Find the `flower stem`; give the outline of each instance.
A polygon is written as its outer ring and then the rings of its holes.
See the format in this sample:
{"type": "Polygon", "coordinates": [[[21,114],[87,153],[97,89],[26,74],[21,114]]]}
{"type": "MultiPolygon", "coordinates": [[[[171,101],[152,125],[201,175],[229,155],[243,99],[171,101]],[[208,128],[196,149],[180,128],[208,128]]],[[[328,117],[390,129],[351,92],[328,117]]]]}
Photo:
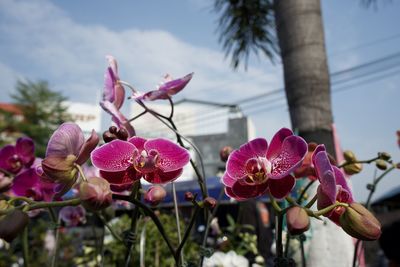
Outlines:
{"type": "Polygon", "coordinates": [[[79,205],[81,202],[81,200],[77,198],[73,199],[67,200],[66,201],[46,202],[34,202],[23,205],[18,206],[8,209],[4,210],[0,210],[0,215],[4,215],[9,213],[16,209],[23,209],[27,211],[44,208],[54,207],[75,206],[79,205]]]}
{"type": "Polygon", "coordinates": [[[83,180],[83,181],[87,182],[88,181],[83,171],[82,167],[78,164],[74,163],[75,168],[78,170],[83,180]]]}
{"type": "Polygon", "coordinates": [[[311,180],[302,191],[299,197],[298,196],[297,202],[301,204],[301,203],[303,200],[303,198],[308,189],[314,184],[316,180],[311,180]]]}
{"type": "Polygon", "coordinates": [[[317,193],[304,207],[307,208],[311,208],[316,201],[317,201],[318,197],[317,193]]]}
{"type": "Polygon", "coordinates": [[[375,157],[371,159],[367,160],[355,161],[346,161],[338,166],[338,168],[341,168],[348,165],[360,163],[363,164],[369,164],[375,161],[381,157],[378,156],[376,157],[375,157]]]}
{"type": "Polygon", "coordinates": [[[336,202],[336,203],[317,211],[312,211],[308,209],[306,209],[306,210],[309,215],[311,214],[313,216],[318,217],[322,215],[326,214],[331,211],[337,207],[346,207],[350,206],[346,203],[336,202]]]}
{"type": "Polygon", "coordinates": [[[28,226],[26,226],[23,231],[21,236],[22,240],[23,256],[24,262],[24,267],[29,267],[29,249],[28,232],[28,226]]]}
{"type": "MultiPolygon", "coordinates": [[[[173,204],[174,203],[175,216],[177,228],[178,239],[179,245],[182,241],[182,240],[180,224],[179,212],[178,207],[177,198],[175,184],[176,183],[172,182],[173,204]]],[[[184,263],[184,256],[182,251],[179,251],[181,263],[184,263]]]]}
{"type": "Polygon", "coordinates": [[[122,242],[123,242],[122,238],[117,234],[113,228],[106,220],[102,214],[98,213],[96,213],[96,214],[102,222],[107,229],[108,229],[111,234],[117,241],[122,242]]]}

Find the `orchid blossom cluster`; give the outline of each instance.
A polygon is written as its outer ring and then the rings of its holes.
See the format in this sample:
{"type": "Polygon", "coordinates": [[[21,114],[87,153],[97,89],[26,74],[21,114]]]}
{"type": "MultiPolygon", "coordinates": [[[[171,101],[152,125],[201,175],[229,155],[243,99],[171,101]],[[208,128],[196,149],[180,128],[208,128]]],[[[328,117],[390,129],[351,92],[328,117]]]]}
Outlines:
{"type": "MultiPolygon", "coordinates": [[[[67,227],[85,223],[86,209],[95,213],[110,206],[115,201],[127,201],[136,205],[132,214],[131,234],[135,235],[136,221],[140,215],[139,210],[154,221],[176,262],[177,267],[182,261],[182,250],[201,208],[213,209],[217,204],[216,200],[208,196],[204,178],[192,160],[182,141],[185,137],[180,134],[172,120],[173,112],[168,116],[157,113],[146,106],[145,101],[169,100],[173,111],[172,96],[184,89],[193,77],[193,72],[175,80],[166,75],[162,84],[155,90],[142,93],[120,79],[117,62],[112,56],[107,56],[109,67],[105,71],[103,97],[99,105],[111,116],[115,126],[111,126],[103,135],[104,143],[99,144],[101,140],[94,130],[85,140],[85,135],[78,125],[72,122],[62,123],[50,138],[44,159],[34,157],[34,141],[27,137],[18,138],[15,145],[7,145],[0,149],[0,193],[5,193],[4,199],[0,201],[0,224],[8,224],[17,218],[20,222],[10,226],[11,230],[0,231],[0,236],[10,241],[25,227],[29,220],[25,212],[46,208],[54,218],[52,207],[62,207],[58,215],[67,227]],[[197,195],[187,192],[186,197],[193,205],[195,210],[182,239],[177,247],[173,246],[156,215],[148,204],[154,206],[162,202],[166,195],[163,185],[173,182],[181,176],[184,167],[190,163],[194,167],[202,193],[202,201],[197,201],[197,195]],[[177,142],[163,138],[148,139],[137,136],[134,128],[131,123],[136,118],[128,119],[120,110],[126,98],[124,85],[133,91],[131,98],[144,108],[142,115],[147,113],[153,115],[177,134],[177,142]],[[143,180],[151,184],[150,188],[145,192],[140,188],[143,180]],[[72,192],[73,198],[66,196],[67,192],[72,192]],[[92,167],[96,171],[86,171],[92,167]]],[[[325,216],[340,226],[349,234],[359,239],[370,240],[378,239],[380,232],[380,224],[363,206],[355,202],[344,174],[327,153],[323,145],[310,144],[287,128],[282,128],[274,136],[269,144],[265,138],[258,138],[250,141],[236,150],[226,146],[221,152],[221,159],[226,162],[226,171],[221,179],[226,195],[238,201],[268,195],[279,217],[287,215],[288,230],[293,234],[301,234],[309,228],[309,217],[325,216]],[[294,201],[291,195],[298,179],[305,176],[319,183],[316,195],[303,207],[299,201],[294,201]],[[288,200],[289,207],[282,209],[276,201],[288,200]],[[316,210],[310,209],[316,200],[316,210]]],[[[359,169],[358,162],[353,158],[353,162],[348,161],[348,170],[359,169]]],[[[131,254],[134,240],[130,239],[125,242],[131,254]]],[[[209,222],[213,219],[205,217],[209,222]]]]}

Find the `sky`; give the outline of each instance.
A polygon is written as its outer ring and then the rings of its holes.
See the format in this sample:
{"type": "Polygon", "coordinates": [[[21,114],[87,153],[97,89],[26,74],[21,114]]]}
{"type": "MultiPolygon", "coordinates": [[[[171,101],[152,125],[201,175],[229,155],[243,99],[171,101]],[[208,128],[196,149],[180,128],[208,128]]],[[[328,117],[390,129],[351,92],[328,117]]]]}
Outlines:
{"type": "MultiPolygon", "coordinates": [[[[273,64],[264,57],[251,57],[247,70],[233,70],[218,41],[217,16],[212,10],[212,0],[131,1],[127,0],[111,1],[100,0],[72,1],[50,0],[22,1],[0,0],[0,101],[10,101],[17,79],[47,80],[51,88],[62,93],[72,101],[98,104],[102,90],[104,69],[108,66],[104,55],[112,55],[118,60],[120,77],[142,91],[153,90],[166,72],[177,78],[194,71],[193,81],[175,99],[189,98],[226,103],[239,103],[243,99],[283,87],[282,66],[278,63],[273,64]]],[[[395,134],[400,127],[398,117],[400,113],[398,102],[400,98],[400,30],[395,25],[399,25],[400,1],[379,0],[377,6],[366,8],[357,0],[321,0],[329,66],[332,77],[332,100],[334,119],[343,149],[352,149],[360,159],[373,158],[378,151],[388,151],[396,161],[400,161],[400,153],[395,134]],[[374,64],[365,63],[381,60],[374,64]]],[[[244,114],[249,116],[254,122],[258,136],[269,139],[282,127],[291,127],[283,93],[241,105],[244,114]]],[[[364,201],[367,195],[366,184],[371,181],[375,171],[373,166],[365,168],[364,173],[351,177],[357,201],[364,201]]],[[[381,182],[375,194],[376,198],[400,184],[399,170],[397,170],[381,182]]],[[[214,122],[204,126],[211,128],[225,121],[218,120],[217,111],[207,106],[202,113],[209,113],[201,119],[214,122]]]]}

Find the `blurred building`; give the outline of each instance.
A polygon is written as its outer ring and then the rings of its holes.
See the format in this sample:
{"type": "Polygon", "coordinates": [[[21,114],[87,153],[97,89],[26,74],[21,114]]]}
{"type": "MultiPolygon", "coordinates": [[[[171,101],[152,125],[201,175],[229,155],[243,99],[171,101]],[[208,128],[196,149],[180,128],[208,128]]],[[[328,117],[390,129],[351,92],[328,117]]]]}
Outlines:
{"type": "Polygon", "coordinates": [[[94,130],[98,133],[101,131],[101,120],[102,110],[99,104],[91,104],[76,102],[65,102],[65,105],[68,107],[67,112],[72,118],[75,123],[79,125],[82,130],[87,136],[94,130]]]}

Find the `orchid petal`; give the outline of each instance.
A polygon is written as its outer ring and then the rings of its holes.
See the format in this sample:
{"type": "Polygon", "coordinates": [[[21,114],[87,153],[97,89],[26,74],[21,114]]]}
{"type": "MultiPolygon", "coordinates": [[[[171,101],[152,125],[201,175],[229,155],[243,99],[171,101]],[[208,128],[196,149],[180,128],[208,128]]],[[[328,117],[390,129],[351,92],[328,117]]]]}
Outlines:
{"type": "Polygon", "coordinates": [[[20,196],[28,196],[27,192],[33,188],[35,187],[39,180],[39,176],[36,173],[35,169],[31,168],[28,169],[24,171],[23,171],[16,176],[15,177],[13,183],[12,190],[15,195],[20,196]]]}
{"type": "Polygon", "coordinates": [[[233,193],[232,188],[228,187],[225,187],[225,194],[231,198],[232,198],[238,201],[243,201],[248,199],[246,198],[242,198],[238,196],[233,193]]]}
{"type": "Polygon", "coordinates": [[[93,129],[90,137],[89,137],[83,145],[80,151],[76,160],[76,163],[80,165],[81,165],[86,162],[89,158],[90,157],[90,153],[94,150],[99,142],[99,138],[97,134],[93,129]]]}
{"type": "Polygon", "coordinates": [[[324,151],[320,151],[318,152],[313,154],[312,159],[317,176],[321,183],[321,179],[325,172],[330,171],[333,173],[333,169],[328,157],[327,153],[324,151]]]}
{"type": "Polygon", "coordinates": [[[261,157],[265,157],[267,152],[268,144],[266,140],[262,138],[257,138],[243,145],[237,150],[233,151],[230,155],[227,162],[227,171],[232,178],[237,179],[241,179],[247,175],[246,167],[246,163],[249,159],[254,158],[261,157]]]}
{"type": "Polygon", "coordinates": [[[119,171],[123,171],[132,165],[132,158],[137,155],[138,152],[136,147],[132,144],[128,142],[120,140],[113,140],[113,141],[102,146],[92,151],[91,156],[91,160],[94,166],[104,171],[109,171],[114,172],[119,171]]]}
{"type": "Polygon", "coordinates": [[[53,134],[50,138],[48,144],[46,153],[46,157],[51,156],[61,156],[65,157],[69,155],[73,155],[77,156],[79,153],[84,142],[84,136],[82,131],[78,125],[74,123],[67,122],[62,124],[53,134]]]}
{"type": "Polygon", "coordinates": [[[323,175],[320,180],[319,192],[318,199],[318,206],[317,204],[318,209],[324,208],[336,202],[337,189],[336,188],[336,180],[333,172],[329,170],[323,174],[323,175]]]}
{"type": "Polygon", "coordinates": [[[147,139],[140,137],[135,136],[133,137],[129,139],[128,138],[128,142],[132,143],[138,150],[140,154],[144,149],[144,145],[147,141],[147,139]]]}
{"type": "Polygon", "coordinates": [[[104,101],[108,101],[112,103],[115,101],[115,89],[114,91],[115,78],[114,73],[111,67],[108,67],[104,75],[104,80],[103,99],[104,101]]]}
{"type": "Polygon", "coordinates": [[[271,140],[270,145],[268,149],[267,156],[268,159],[271,160],[279,156],[281,153],[283,143],[286,138],[293,135],[293,133],[290,129],[286,128],[282,128],[275,134],[271,140]]]}
{"type": "Polygon", "coordinates": [[[15,174],[19,172],[22,168],[23,167],[21,163],[20,163],[17,154],[16,156],[16,151],[14,146],[10,145],[7,145],[0,149],[0,168],[13,173],[15,174]]]}
{"type": "Polygon", "coordinates": [[[121,192],[130,189],[132,186],[133,182],[141,178],[141,174],[136,171],[133,167],[131,167],[124,171],[114,172],[100,171],[100,175],[110,183],[110,187],[112,191],[119,192],[121,192]]]}
{"type": "Polygon", "coordinates": [[[161,91],[165,91],[169,94],[167,95],[172,95],[176,94],[182,90],[190,81],[192,78],[194,73],[191,73],[179,79],[174,79],[176,80],[169,81],[161,85],[158,90],[161,91]]]}
{"type": "Polygon", "coordinates": [[[272,171],[270,177],[272,179],[279,179],[284,177],[288,175],[301,165],[304,158],[307,152],[307,144],[304,139],[298,136],[289,136],[284,140],[282,145],[281,152],[278,156],[271,160],[272,166],[272,171]]]}
{"type": "Polygon", "coordinates": [[[336,166],[332,166],[332,169],[333,167],[336,183],[336,184],[341,186],[343,190],[345,190],[349,195],[349,196],[347,201],[344,202],[350,203],[354,202],[353,196],[352,195],[352,191],[349,186],[345,177],[341,170],[337,167],[336,166]]]}
{"type": "Polygon", "coordinates": [[[159,158],[159,167],[162,171],[167,172],[174,171],[182,168],[188,163],[190,159],[190,155],[188,151],[180,146],[166,139],[158,138],[156,139],[148,140],[144,145],[145,150],[149,153],[152,149],[158,152],[159,158]]]}
{"type": "Polygon", "coordinates": [[[182,174],[183,170],[182,168],[180,169],[175,170],[168,172],[163,172],[162,170],[158,169],[157,171],[150,173],[145,174],[144,179],[149,182],[153,184],[163,184],[174,181],[175,180],[182,174]]]}
{"type": "Polygon", "coordinates": [[[15,149],[18,156],[26,167],[28,167],[32,164],[35,159],[34,151],[35,147],[32,139],[30,138],[23,137],[17,139],[15,149]]]}
{"type": "Polygon", "coordinates": [[[125,98],[125,90],[123,86],[119,83],[117,82],[114,87],[115,93],[115,99],[114,104],[118,110],[119,109],[122,107],[122,106],[124,102],[125,98]]]}
{"type": "Polygon", "coordinates": [[[291,191],[294,187],[296,182],[295,178],[291,174],[280,179],[269,179],[268,182],[269,189],[271,194],[274,198],[281,199],[287,196],[291,191]]]}
{"type": "Polygon", "coordinates": [[[245,198],[247,199],[257,197],[262,195],[267,191],[268,187],[268,183],[266,182],[262,184],[251,185],[247,184],[243,184],[239,182],[236,182],[232,187],[232,191],[237,197],[241,198],[245,198]]]}
{"type": "Polygon", "coordinates": [[[229,175],[226,171],[221,179],[222,183],[227,187],[232,187],[237,180],[236,180],[230,176],[229,175]]]}

